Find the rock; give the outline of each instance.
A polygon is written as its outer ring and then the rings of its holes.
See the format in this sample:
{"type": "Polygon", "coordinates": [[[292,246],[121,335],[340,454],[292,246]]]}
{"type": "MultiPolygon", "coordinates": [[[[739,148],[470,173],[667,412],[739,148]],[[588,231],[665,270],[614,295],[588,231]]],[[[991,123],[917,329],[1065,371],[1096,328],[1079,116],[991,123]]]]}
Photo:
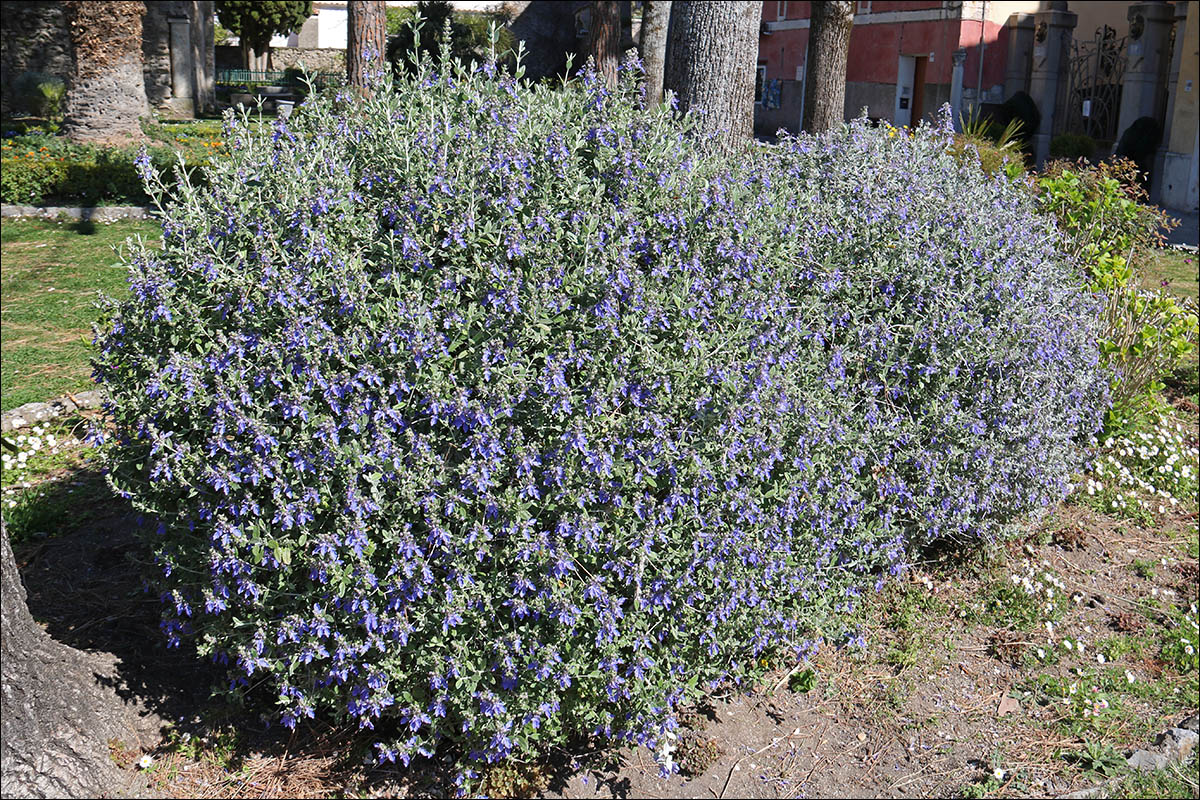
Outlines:
{"type": "Polygon", "coordinates": [[[50,417],[53,415],[49,403],[33,402],[20,406],[15,412],[25,419],[30,424],[34,424],[50,417]]]}
{"type": "Polygon", "coordinates": [[[1161,753],[1156,753],[1146,750],[1137,750],[1127,759],[1128,767],[1144,772],[1151,772],[1165,768],[1169,762],[1168,757],[1161,753]]]}
{"type": "Polygon", "coordinates": [[[1181,762],[1187,760],[1195,749],[1200,735],[1191,730],[1183,728],[1171,728],[1159,735],[1155,744],[1170,761],[1181,762]]]}
{"type": "Polygon", "coordinates": [[[6,433],[34,425],[39,422],[68,414],[79,409],[96,409],[102,407],[105,397],[101,390],[90,390],[43,403],[38,402],[26,404],[0,416],[0,432],[6,433]]]}
{"type": "Polygon", "coordinates": [[[91,390],[77,393],[72,395],[79,409],[95,409],[101,407],[104,399],[103,391],[98,390],[91,390]]]}
{"type": "Polygon", "coordinates": [[[1200,715],[1192,714],[1181,721],[1178,727],[1187,730],[1198,733],[1200,733],[1200,715]]]}
{"type": "Polygon", "coordinates": [[[51,416],[58,416],[70,413],[78,409],[76,405],[69,397],[63,397],[46,404],[50,407],[51,416]]]}

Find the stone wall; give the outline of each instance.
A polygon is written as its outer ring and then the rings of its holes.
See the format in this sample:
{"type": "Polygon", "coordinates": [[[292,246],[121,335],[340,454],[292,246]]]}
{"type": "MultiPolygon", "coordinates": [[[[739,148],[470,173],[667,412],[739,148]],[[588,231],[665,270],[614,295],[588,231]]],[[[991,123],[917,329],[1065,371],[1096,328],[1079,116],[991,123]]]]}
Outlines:
{"type": "Polygon", "coordinates": [[[147,12],[143,22],[143,54],[147,96],[151,106],[185,116],[189,115],[188,91],[197,112],[213,110],[215,103],[215,62],[213,50],[214,28],[213,24],[214,4],[211,0],[160,0],[147,3],[147,12]],[[189,21],[185,46],[188,52],[174,55],[175,63],[191,65],[190,75],[176,76],[172,70],[171,19],[180,20],[185,19],[189,21]]]}
{"type": "MultiPolygon", "coordinates": [[[[345,50],[337,48],[279,47],[271,49],[269,60],[269,70],[284,70],[299,66],[301,62],[312,72],[345,73],[345,50]]],[[[233,45],[222,45],[215,48],[216,67],[217,71],[246,69],[240,47],[233,45]]]]}
{"type": "Polygon", "coordinates": [[[0,43],[0,64],[2,64],[3,80],[0,84],[0,110],[6,114],[14,110],[11,89],[14,80],[25,71],[37,71],[64,78],[69,73],[71,64],[70,45],[62,7],[58,1],[35,2],[6,3],[3,10],[0,43]]]}
{"type": "MultiPolygon", "coordinates": [[[[189,50],[182,62],[192,64],[189,85],[198,110],[212,109],[215,102],[214,86],[213,23],[214,4],[212,0],[161,0],[147,3],[147,13],[143,18],[143,68],[146,94],[151,106],[160,109],[168,108],[175,97],[170,39],[170,18],[189,19],[189,50]]],[[[30,2],[5,4],[0,30],[0,57],[4,78],[0,88],[0,106],[5,114],[14,110],[11,84],[17,76],[26,71],[40,71],[66,79],[71,69],[70,40],[61,3],[56,0],[34,0],[30,2]]]]}
{"type": "Polygon", "coordinates": [[[302,64],[311,72],[344,73],[346,69],[345,62],[345,50],[338,48],[288,48],[272,48],[270,55],[270,69],[275,70],[285,70],[293,67],[297,68],[302,64]]]}

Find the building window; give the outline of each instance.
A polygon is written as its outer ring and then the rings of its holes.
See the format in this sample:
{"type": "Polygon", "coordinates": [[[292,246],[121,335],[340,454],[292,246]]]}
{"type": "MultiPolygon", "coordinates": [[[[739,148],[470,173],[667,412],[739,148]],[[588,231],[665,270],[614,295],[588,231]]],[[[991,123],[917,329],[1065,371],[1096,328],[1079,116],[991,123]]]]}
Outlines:
{"type": "Polygon", "coordinates": [[[777,0],[777,6],[776,10],[777,14],[777,20],[784,20],[787,16],[787,8],[788,4],[787,0],[777,0]]]}
{"type": "Polygon", "coordinates": [[[758,64],[756,70],[754,102],[758,104],[762,103],[766,82],[766,64],[758,64]]]}
{"type": "Polygon", "coordinates": [[[857,4],[856,14],[870,14],[872,4],[871,0],[860,0],[857,4]]]}

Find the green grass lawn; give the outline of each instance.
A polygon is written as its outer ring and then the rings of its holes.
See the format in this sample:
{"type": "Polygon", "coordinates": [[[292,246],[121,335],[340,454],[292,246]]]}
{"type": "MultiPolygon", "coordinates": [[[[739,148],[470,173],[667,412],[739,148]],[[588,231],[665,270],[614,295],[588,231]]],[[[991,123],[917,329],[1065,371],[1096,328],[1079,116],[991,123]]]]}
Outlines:
{"type": "Polygon", "coordinates": [[[1190,298],[1195,302],[1198,298],[1197,253],[1163,249],[1158,251],[1156,255],[1145,264],[1146,276],[1146,283],[1152,286],[1161,285],[1161,281],[1167,281],[1167,288],[1179,297],[1190,298]]]}
{"type": "MultiPolygon", "coordinates": [[[[1144,265],[1144,283],[1149,287],[1161,286],[1165,280],[1167,290],[1179,297],[1189,299],[1193,304],[1197,302],[1200,279],[1197,272],[1197,253],[1163,249],[1144,265]]],[[[1194,403],[1200,402],[1200,351],[1194,351],[1184,358],[1165,382],[1175,393],[1188,398],[1194,403]]]]}
{"type": "Polygon", "coordinates": [[[123,221],[110,224],[73,223],[42,220],[5,220],[0,229],[0,410],[6,411],[28,402],[49,400],[69,392],[92,388],[90,359],[91,326],[97,315],[95,303],[99,291],[118,297],[126,292],[126,273],[113,249],[134,235],[157,239],[161,234],[157,223],[146,221],[123,221]]]}

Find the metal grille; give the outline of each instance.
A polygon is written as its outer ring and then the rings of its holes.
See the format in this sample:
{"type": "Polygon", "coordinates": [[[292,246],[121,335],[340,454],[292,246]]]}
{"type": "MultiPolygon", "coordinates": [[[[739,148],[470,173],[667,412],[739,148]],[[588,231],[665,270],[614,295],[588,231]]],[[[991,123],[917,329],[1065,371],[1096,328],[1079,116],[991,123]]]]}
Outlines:
{"type": "Polygon", "coordinates": [[[1127,60],[1126,37],[1117,37],[1114,28],[1103,26],[1091,41],[1074,40],[1068,70],[1068,88],[1064,95],[1064,107],[1056,116],[1055,133],[1069,133],[1086,134],[1102,145],[1111,145],[1116,138],[1123,78],[1127,60]]]}

